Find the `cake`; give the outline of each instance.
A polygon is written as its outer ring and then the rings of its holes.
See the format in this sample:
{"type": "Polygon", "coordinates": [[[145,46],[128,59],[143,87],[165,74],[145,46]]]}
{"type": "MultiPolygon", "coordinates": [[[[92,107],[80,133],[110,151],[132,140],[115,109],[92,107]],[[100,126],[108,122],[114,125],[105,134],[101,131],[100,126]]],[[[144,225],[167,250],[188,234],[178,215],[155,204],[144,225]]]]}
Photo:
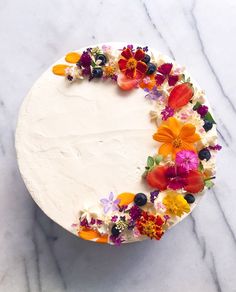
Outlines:
{"type": "Polygon", "coordinates": [[[81,238],[95,242],[116,245],[149,239],[160,240],[166,231],[178,223],[190,214],[208,189],[212,187],[215,176],[215,160],[217,151],[222,147],[217,144],[216,124],[204,92],[185,69],[170,58],[151,48],[121,43],[107,43],[70,52],[50,67],[38,80],[25,98],[20,111],[16,133],[16,148],[19,168],[27,188],[35,201],[46,214],[61,226],[81,238]]]}

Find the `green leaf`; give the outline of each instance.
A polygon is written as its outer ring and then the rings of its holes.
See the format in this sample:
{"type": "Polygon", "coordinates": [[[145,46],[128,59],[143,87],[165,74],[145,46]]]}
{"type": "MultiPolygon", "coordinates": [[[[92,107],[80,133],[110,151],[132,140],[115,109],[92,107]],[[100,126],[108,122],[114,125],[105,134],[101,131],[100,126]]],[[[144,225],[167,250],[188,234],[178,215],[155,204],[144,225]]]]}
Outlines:
{"type": "Polygon", "coordinates": [[[205,186],[209,189],[213,187],[214,186],[214,182],[213,184],[212,180],[206,180],[205,182],[205,186]]]}
{"type": "Polygon", "coordinates": [[[216,123],[211,114],[209,113],[211,112],[206,112],[208,113],[204,116],[204,120],[207,121],[211,122],[215,124],[216,124],[216,123]]]}
{"type": "Polygon", "coordinates": [[[155,162],[154,161],[153,157],[149,156],[148,157],[147,161],[147,165],[149,168],[153,167],[155,162]]]}
{"type": "Polygon", "coordinates": [[[157,155],[155,158],[155,162],[158,166],[159,164],[163,159],[163,156],[161,155],[157,155]]]}
{"type": "Polygon", "coordinates": [[[197,110],[202,104],[200,102],[196,102],[196,103],[193,108],[193,110],[197,110]]]}
{"type": "Polygon", "coordinates": [[[201,171],[205,170],[204,169],[202,162],[200,162],[199,165],[199,170],[201,171]]]}

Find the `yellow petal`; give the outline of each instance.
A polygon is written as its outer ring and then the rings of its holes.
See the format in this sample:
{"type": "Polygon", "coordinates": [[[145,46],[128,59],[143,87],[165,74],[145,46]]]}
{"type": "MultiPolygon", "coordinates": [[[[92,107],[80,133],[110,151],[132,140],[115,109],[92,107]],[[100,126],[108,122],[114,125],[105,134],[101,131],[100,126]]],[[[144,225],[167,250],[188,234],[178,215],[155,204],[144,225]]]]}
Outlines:
{"type": "Polygon", "coordinates": [[[80,59],[81,55],[75,52],[71,52],[69,53],[65,56],[65,60],[70,63],[77,63],[80,59]]]}
{"type": "Polygon", "coordinates": [[[64,76],[66,75],[65,70],[65,69],[69,67],[68,65],[63,64],[59,64],[54,66],[53,65],[52,72],[56,75],[64,76]]]}
{"type": "Polygon", "coordinates": [[[117,199],[120,199],[119,207],[120,206],[128,205],[134,201],[135,194],[126,192],[122,193],[117,196],[117,199]]]}
{"type": "Polygon", "coordinates": [[[161,155],[166,156],[172,153],[173,149],[173,147],[171,143],[164,143],[164,144],[160,146],[158,153],[161,155]]]}

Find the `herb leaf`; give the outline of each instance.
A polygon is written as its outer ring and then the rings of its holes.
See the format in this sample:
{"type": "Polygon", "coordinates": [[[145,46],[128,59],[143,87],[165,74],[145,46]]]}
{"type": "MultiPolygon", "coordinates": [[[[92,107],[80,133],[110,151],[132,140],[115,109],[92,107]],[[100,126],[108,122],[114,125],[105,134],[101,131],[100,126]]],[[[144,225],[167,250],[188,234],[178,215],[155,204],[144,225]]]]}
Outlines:
{"type": "Polygon", "coordinates": [[[153,157],[149,156],[148,155],[147,161],[147,165],[149,168],[153,167],[155,162],[154,161],[153,157]]]}

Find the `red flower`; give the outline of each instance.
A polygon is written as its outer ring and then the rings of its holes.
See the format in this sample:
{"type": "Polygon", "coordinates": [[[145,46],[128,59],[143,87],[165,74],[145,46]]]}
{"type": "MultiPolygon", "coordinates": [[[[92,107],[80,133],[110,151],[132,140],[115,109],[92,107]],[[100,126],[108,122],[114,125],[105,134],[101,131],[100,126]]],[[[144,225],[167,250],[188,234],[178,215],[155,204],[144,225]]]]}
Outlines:
{"type": "Polygon", "coordinates": [[[158,240],[161,238],[164,233],[162,227],[164,223],[164,221],[161,216],[157,215],[158,216],[155,216],[147,212],[143,211],[141,216],[136,222],[136,226],[141,235],[145,235],[151,238],[152,239],[154,238],[158,240]]]}
{"type": "Polygon", "coordinates": [[[137,49],[136,52],[131,52],[130,48],[126,48],[122,51],[121,56],[123,56],[119,59],[118,64],[121,71],[129,78],[140,78],[144,75],[147,70],[147,64],[141,61],[144,58],[145,54],[143,50],[141,49],[137,49]]]}
{"type": "Polygon", "coordinates": [[[177,82],[179,78],[178,75],[172,75],[170,74],[173,66],[173,64],[169,63],[165,63],[161,65],[157,68],[157,73],[155,79],[156,79],[156,83],[158,86],[161,85],[167,78],[169,86],[174,86],[177,82]]]}
{"type": "Polygon", "coordinates": [[[203,176],[200,172],[196,170],[192,170],[187,172],[184,168],[175,166],[159,166],[155,168],[150,172],[149,172],[146,178],[148,183],[151,187],[156,188],[160,190],[165,190],[168,188],[175,190],[183,188],[186,192],[197,193],[203,190],[204,186],[204,180],[203,176]]]}

